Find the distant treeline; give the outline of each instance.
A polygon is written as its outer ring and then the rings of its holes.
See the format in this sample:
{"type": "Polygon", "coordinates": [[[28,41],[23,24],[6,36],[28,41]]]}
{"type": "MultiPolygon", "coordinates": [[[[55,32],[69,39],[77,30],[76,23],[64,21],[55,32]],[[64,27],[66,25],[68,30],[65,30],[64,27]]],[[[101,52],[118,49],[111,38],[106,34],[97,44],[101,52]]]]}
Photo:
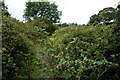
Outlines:
{"type": "Polygon", "coordinates": [[[56,25],[59,27],[67,27],[73,25],[77,26],[79,24],[75,23],[60,23],[56,25]]]}

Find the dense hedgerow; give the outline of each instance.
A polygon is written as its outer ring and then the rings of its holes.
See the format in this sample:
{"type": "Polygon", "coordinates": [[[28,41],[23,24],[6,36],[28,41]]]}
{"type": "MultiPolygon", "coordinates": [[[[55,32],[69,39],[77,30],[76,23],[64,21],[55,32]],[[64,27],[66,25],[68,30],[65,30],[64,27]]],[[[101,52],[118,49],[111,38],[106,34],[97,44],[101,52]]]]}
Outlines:
{"type": "Polygon", "coordinates": [[[46,32],[46,28],[51,26],[48,25],[43,22],[39,22],[36,20],[30,21],[32,22],[23,23],[13,18],[8,17],[4,17],[3,20],[2,28],[3,32],[2,37],[2,48],[3,56],[2,54],[3,59],[2,60],[3,80],[10,79],[28,78],[27,79],[42,77],[42,72],[46,71],[49,72],[51,78],[64,78],[68,79],[71,78],[75,79],[77,78],[85,80],[85,79],[89,80],[114,79],[118,80],[120,79],[119,74],[120,76],[120,49],[119,51],[120,45],[120,27],[114,24],[105,26],[107,25],[83,26],[71,26],[63,28],[59,28],[51,37],[48,36],[48,32],[46,32]],[[48,59],[45,63],[41,62],[39,54],[41,54],[39,52],[45,54],[48,59]],[[44,50],[40,50],[41,44],[44,50]]]}
{"type": "MultiPolygon", "coordinates": [[[[40,22],[40,21],[36,19],[37,20],[33,20],[29,22],[27,22],[24,24],[31,26],[31,25],[35,27],[34,28],[38,29],[36,30],[41,29],[47,32],[47,34],[52,35],[52,32],[53,34],[55,30],[59,28],[57,26],[53,24],[48,24],[50,23],[47,24],[43,21],[40,22]]],[[[44,37],[46,37],[45,35],[44,37]]],[[[41,35],[42,35],[42,34],[41,33],[41,35]]],[[[43,33],[43,35],[44,35],[44,34],[43,33]]]]}
{"type": "MultiPolygon", "coordinates": [[[[30,24],[37,24],[33,22],[34,23],[29,24],[20,22],[17,20],[13,18],[9,17],[3,17],[2,28],[2,60],[3,64],[2,62],[2,79],[5,80],[9,80],[7,79],[13,80],[23,78],[21,79],[28,78],[37,78],[38,74],[40,74],[39,68],[41,68],[42,63],[39,58],[39,47],[42,42],[46,37],[49,34],[44,30],[46,29],[40,28],[42,27],[38,25],[34,26],[30,24]]],[[[41,22],[38,23],[44,26],[45,24],[41,22]]]]}
{"type": "Polygon", "coordinates": [[[120,45],[120,35],[119,26],[117,26],[114,24],[112,25],[105,25],[87,26],[70,26],[66,28],[62,28],[56,31],[54,35],[46,41],[46,48],[45,50],[47,54],[48,52],[48,57],[50,61],[51,71],[51,76],[55,78],[78,78],[84,80],[95,80],[108,79],[106,80],[112,79],[116,79],[116,80],[120,79],[119,74],[120,76],[120,60],[119,62],[120,56],[120,49],[119,51],[120,45]]]}

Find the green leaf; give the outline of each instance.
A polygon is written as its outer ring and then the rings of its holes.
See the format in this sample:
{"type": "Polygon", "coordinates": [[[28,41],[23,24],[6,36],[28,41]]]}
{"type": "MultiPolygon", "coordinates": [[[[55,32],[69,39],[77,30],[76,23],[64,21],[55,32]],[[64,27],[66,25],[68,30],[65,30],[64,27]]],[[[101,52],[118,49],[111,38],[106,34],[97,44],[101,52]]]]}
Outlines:
{"type": "Polygon", "coordinates": [[[60,58],[60,55],[56,56],[54,57],[56,58],[60,58]]]}
{"type": "Polygon", "coordinates": [[[62,61],[61,62],[60,60],[59,65],[62,65],[62,61]]]}
{"type": "Polygon", "coordinates": [[[68,61],[65,61],[61,64],[64,64],[68,61]]]}
{"type": "Polygon", "coordinates": [[[54,49],[50,48],[46,51],[56,51],[54,49]]]}
{"type": "Polygon", "coordinates": [[[115,57],[115,55],[111,55],[111,57],[115,57]]]}
{"type": "Polygon", "coordinates": [[[77,69],[78,73],[80,70],[81,69],[77,69]]]}
{"type": "Polygon", "coordinates": [[[40,29],[41,32],[47,29],[40,29]]]}

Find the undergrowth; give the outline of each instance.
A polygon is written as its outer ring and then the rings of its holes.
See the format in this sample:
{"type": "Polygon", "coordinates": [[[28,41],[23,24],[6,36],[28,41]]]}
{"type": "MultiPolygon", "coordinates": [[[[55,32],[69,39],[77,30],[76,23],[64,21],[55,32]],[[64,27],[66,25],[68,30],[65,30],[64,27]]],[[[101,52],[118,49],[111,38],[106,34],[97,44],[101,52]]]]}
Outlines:
{"type": "Polygon", "coordinates": [[[75,26],[75,25],[62,28],[58,28],[52,35],[48,32],[51,30],[50,26],[54,27],[54,26],[46,24],[43,22],[39,22],[36,20],[34,20],[30,22],[24,23],[10,17],[4,17],[2,27],[3,31],[2,40],[3,45],[2,46],[2,53],[3,60],[2,58],[3,64],[2,62],[3,72],[3,80],[12,79],[12,80],[21,79],[27,79],[47,77],[49,73],[50,78],[78,79],[85,80],[107,80],[111,79],[118,80],[120,79],[119,74],[120,76],[120,49],[119,51],[120,45],[120,26],[116,25],[117,24],[107,25],[97,25],[85,26],[87,25],[81,26],[75,26]],[[43,62],[42,57],[39,56],[41,55],[45,55],[45,59],[47,59],[47,60],[43,62]],[[45,75],[45,73],[48,73],[48,74],[45,75]],[[44,72],[44,77],[43,75],[44,72]]]}
{"type": "Polygon", "coordinates": [[[63,78],[67,79],[71,78],[78,79],[96,80],[107,79],[107,80],[112,79],[116,79],[116,80],[120,79],[119,74],[120,76],[120,66],[119,68],[120,63],[119,58],[120,60],[120,49],[119,51],[120,45],[120,35],[119,26],[118,26],[114,24],[110,25],[106,25],[86,26],[71,26],[57,30],[56,30],[55,34],[45,41],[46,45],[46,46],[45,50],[48,55],[48,57],[50,61],[49,63],[50,63],[52,73],[51,76],[55,78],[63,78]]]}

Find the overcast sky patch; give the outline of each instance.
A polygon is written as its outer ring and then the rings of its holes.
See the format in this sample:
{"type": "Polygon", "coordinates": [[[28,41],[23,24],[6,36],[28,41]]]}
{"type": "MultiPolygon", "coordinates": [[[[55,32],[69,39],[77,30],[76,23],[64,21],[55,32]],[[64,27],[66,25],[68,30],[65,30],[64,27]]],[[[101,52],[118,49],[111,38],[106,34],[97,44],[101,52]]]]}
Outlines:
{"type": "MultiPolygon", "coordinates": [[[[89,17],[93,15],[93,14],[97,14],[98,12],[104,8],[109,7],[116,7],[118,3],[120,0],[49,0],[47,1],[53,2],[55,1],[58,6],[58,10],[62,11],[61,22],[64,23],[64,22],[69,23],[87,24],[89,20],[89,17]]],[[[5,0],[6,5],[8,5],[8,12],[9,10],[10,14],[12,14],[11,16],[15,18],[20,20],[21,21],[23,20],[23,16],[25,8],[25,5],[28,0],[5,0]]]]}

